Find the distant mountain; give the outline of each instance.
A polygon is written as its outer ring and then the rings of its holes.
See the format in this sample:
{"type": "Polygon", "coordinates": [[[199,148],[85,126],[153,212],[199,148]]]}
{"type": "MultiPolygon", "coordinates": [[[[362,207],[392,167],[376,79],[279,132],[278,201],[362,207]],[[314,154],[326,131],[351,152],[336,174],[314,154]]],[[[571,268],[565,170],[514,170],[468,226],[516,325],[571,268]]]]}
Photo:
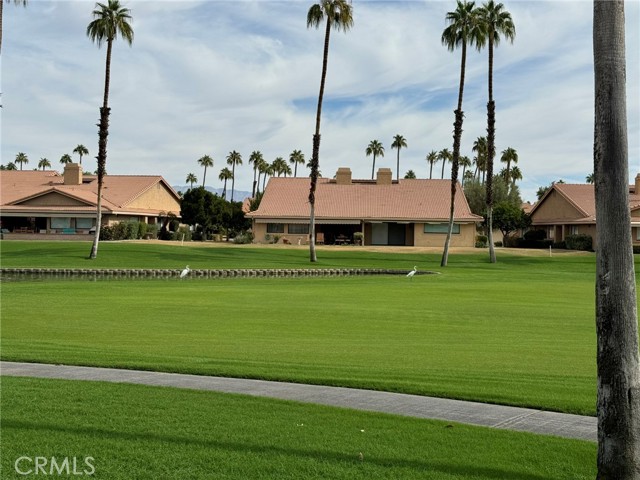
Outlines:
{"type": "MultiPolygon", "coordinates": [[[[234,201],[241,201],[246,198],[251,197],[251,192],[238,190],[234,190],[234,201]]],[[[179,186],[173,185],[172,187],[175,191],[184,193],[189,190],[190,186],[188,185],[179,186]]],[[[213,188],[206,185],[205,189],[222,197],[223,188],[213,188]]],[[[230,201],[231,195],[231,190],[228,186],[226,194],[226,199],[230,201]]],[[[194,189],[196,186],[194,183],[194,189]]]]}

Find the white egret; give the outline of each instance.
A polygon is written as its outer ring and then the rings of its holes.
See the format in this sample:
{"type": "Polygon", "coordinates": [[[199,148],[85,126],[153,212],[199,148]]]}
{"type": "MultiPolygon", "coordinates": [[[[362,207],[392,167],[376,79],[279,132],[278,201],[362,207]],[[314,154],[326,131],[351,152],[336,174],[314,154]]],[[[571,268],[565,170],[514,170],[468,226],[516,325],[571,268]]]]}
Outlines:
{"type": "Polygon", "coordinates": [[[407,274],[408,279],[409,278],[413,278],[413,277],[417,271],[417,266],[414,266],[414,269],[407,274]]]}
{"type": "Polygon", "coordinates": [[[180,278],[184,278],[185,277],[189,274],[190,270],[188,264],[182,272],[181,271],[180,278]]]}

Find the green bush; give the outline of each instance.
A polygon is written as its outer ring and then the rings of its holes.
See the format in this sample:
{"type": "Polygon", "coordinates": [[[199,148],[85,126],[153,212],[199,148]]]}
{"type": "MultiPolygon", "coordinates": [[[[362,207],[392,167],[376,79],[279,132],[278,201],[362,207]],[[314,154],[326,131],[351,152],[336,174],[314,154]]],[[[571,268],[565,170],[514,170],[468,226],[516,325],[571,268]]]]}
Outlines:
{"type": "Polygon", "coordinates": [[[103,225],[100,230],[100,240],[106,241],[110,241],[114,239],[114,234],[113,229],[112,227],[103,225]]]}
{"type": "Polygon", "coordinates": [[[576,235],[569,235],[565,238],[566,248],[572,250],[593,251],[593,241],[591,236],[584,234],[578,234],[576,235]]]}
{"type": "Polygon", "coordinates": [[[540,240],[532,240],[523,238],[519,238],[515,240],[514,245],[517,248],[545,249],[547,249],[553,245],[553,241],[548,239],[540,240]]]}
{"type": "Polygon", "coordinates": [[[633,253],[636,254],[640,254],[640,245],[633,245],[633,253]]]}
{"type": "Polygon", "coordinates": [[[502,247],[503,246],[503,242],[501,241],[496,241],[498,242],[494,242],[494,246],[498,247],[502,247]]]}
{"type": "Polygon", "coordinates": [[[484,235],[477,235],[475,241],[475,247],[478,248],[483,248],[487,247],[488,237],[484,235]]]}
{"type": "Polygon", "coordinates": [[[254,237],[252,233],[250,232],[243,232],[235,237],[233,240],[234,243],[239,244],[249,244],[253,242],[254,237]]]}

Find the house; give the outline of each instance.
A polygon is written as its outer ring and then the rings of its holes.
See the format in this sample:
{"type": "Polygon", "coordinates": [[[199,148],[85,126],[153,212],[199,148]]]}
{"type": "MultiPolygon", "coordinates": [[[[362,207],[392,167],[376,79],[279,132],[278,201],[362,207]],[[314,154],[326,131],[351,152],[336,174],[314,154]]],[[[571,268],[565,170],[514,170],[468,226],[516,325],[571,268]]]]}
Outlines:
{"type": "MultiPolygon", "coordinates": [[[[70,163],[65,166],[63,175],[55,171],[0,171],[0,220],[3,233],[26,233],[42,235],[85,234],[93,233],[96,223],[97,201],[97,175],[83,175],[80,164],[70,163]]],[[[103,184],[102,225],[111,225],[124,221],[136,221],[154,224],[169,213],[180,216],[180,197],[161,176],[133,176],[105,175],[103,184]]]]}
{"type": "MultiPolygon", "coordinates": [[[[384,245],[442,247],[445,241],[449,220],[451,180],[406,179],[392,180],[392,171],[387,168],[378,169],[376,180],[353,180],[350,168],[339,168],[334,179],[318,178],[315,208],[316,242],[328,244],[353,243],[361,232],[364,245],[384,245]]],[[[310,183],[308,178],[277,178],[270,179],[258,209],[246,215],[252,219],[254,242],[263,243],[277,235],[292,244],[306,243],[308,239],[310,207],[308,200],[310,183]]],[[[475,243],[476,224],[482,221],[482,217],[472,214],[462,190],[458,183],[454,213],[454,227],[451,245],[473,247],[475,243]]]]}
{"type": "MultiPolygon", "coordinates": [[[[596,243],[596,226],[595,195],[594,184],[571,184],[555,183],[533,207],[530,214],[532,221],[532,228],[545,231],[548,238],[556,242],[564,241],[568,235],[585,234],[592,237],[594,248],[596,243]]],[[[635,177],[635,184],[629,186],[629,205],[631,216],[632,237],[634,245],[640,243],[640,173],[635,177]]]]}

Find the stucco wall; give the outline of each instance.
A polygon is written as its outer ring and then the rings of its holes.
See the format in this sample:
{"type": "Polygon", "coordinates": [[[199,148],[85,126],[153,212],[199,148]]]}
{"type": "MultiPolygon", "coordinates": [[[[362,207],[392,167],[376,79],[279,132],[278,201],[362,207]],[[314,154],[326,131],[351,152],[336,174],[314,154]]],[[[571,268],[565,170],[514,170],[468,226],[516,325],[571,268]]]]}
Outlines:
{"type": "Polygon", "coordinates": [[[580,218],[584,216],[584,214],[580,212],[574,207],[566,201],[566,199],[553,190],[547,197],[543,203],[536,209],[532,216],[532,222],[534,225],[543,224],[547,221],[551,220],[572,219],[580,218]]]}
{"type": "MultiPolygon", "coordinates": [[[[446,239],[446,233],[424,233],[424,224],[415,224],[414,233],[414,245],[420,247],[443,247],[446,239]]],[[[476,229],[475,224],[460,224],[460,234],[452,234],[450,247],[474,247],[475,243],[476,229]]]]}
{"type": "Polygon", "coordinates": [[[31,199],[20,203],[20,205],[33,206],[86,206],[86,203],[84,203],[64,195],[57,193],[53,192],[48,194],[31,199]]]}
{"type": "Polygon", "coordinates": [[[130,203],[125,207],[130,208],[160,210],[167,212],[172,212],[178,216],[180,212],[180,203],[175,198],[167,189],[163,184],[159,182],[130,203]]]}

